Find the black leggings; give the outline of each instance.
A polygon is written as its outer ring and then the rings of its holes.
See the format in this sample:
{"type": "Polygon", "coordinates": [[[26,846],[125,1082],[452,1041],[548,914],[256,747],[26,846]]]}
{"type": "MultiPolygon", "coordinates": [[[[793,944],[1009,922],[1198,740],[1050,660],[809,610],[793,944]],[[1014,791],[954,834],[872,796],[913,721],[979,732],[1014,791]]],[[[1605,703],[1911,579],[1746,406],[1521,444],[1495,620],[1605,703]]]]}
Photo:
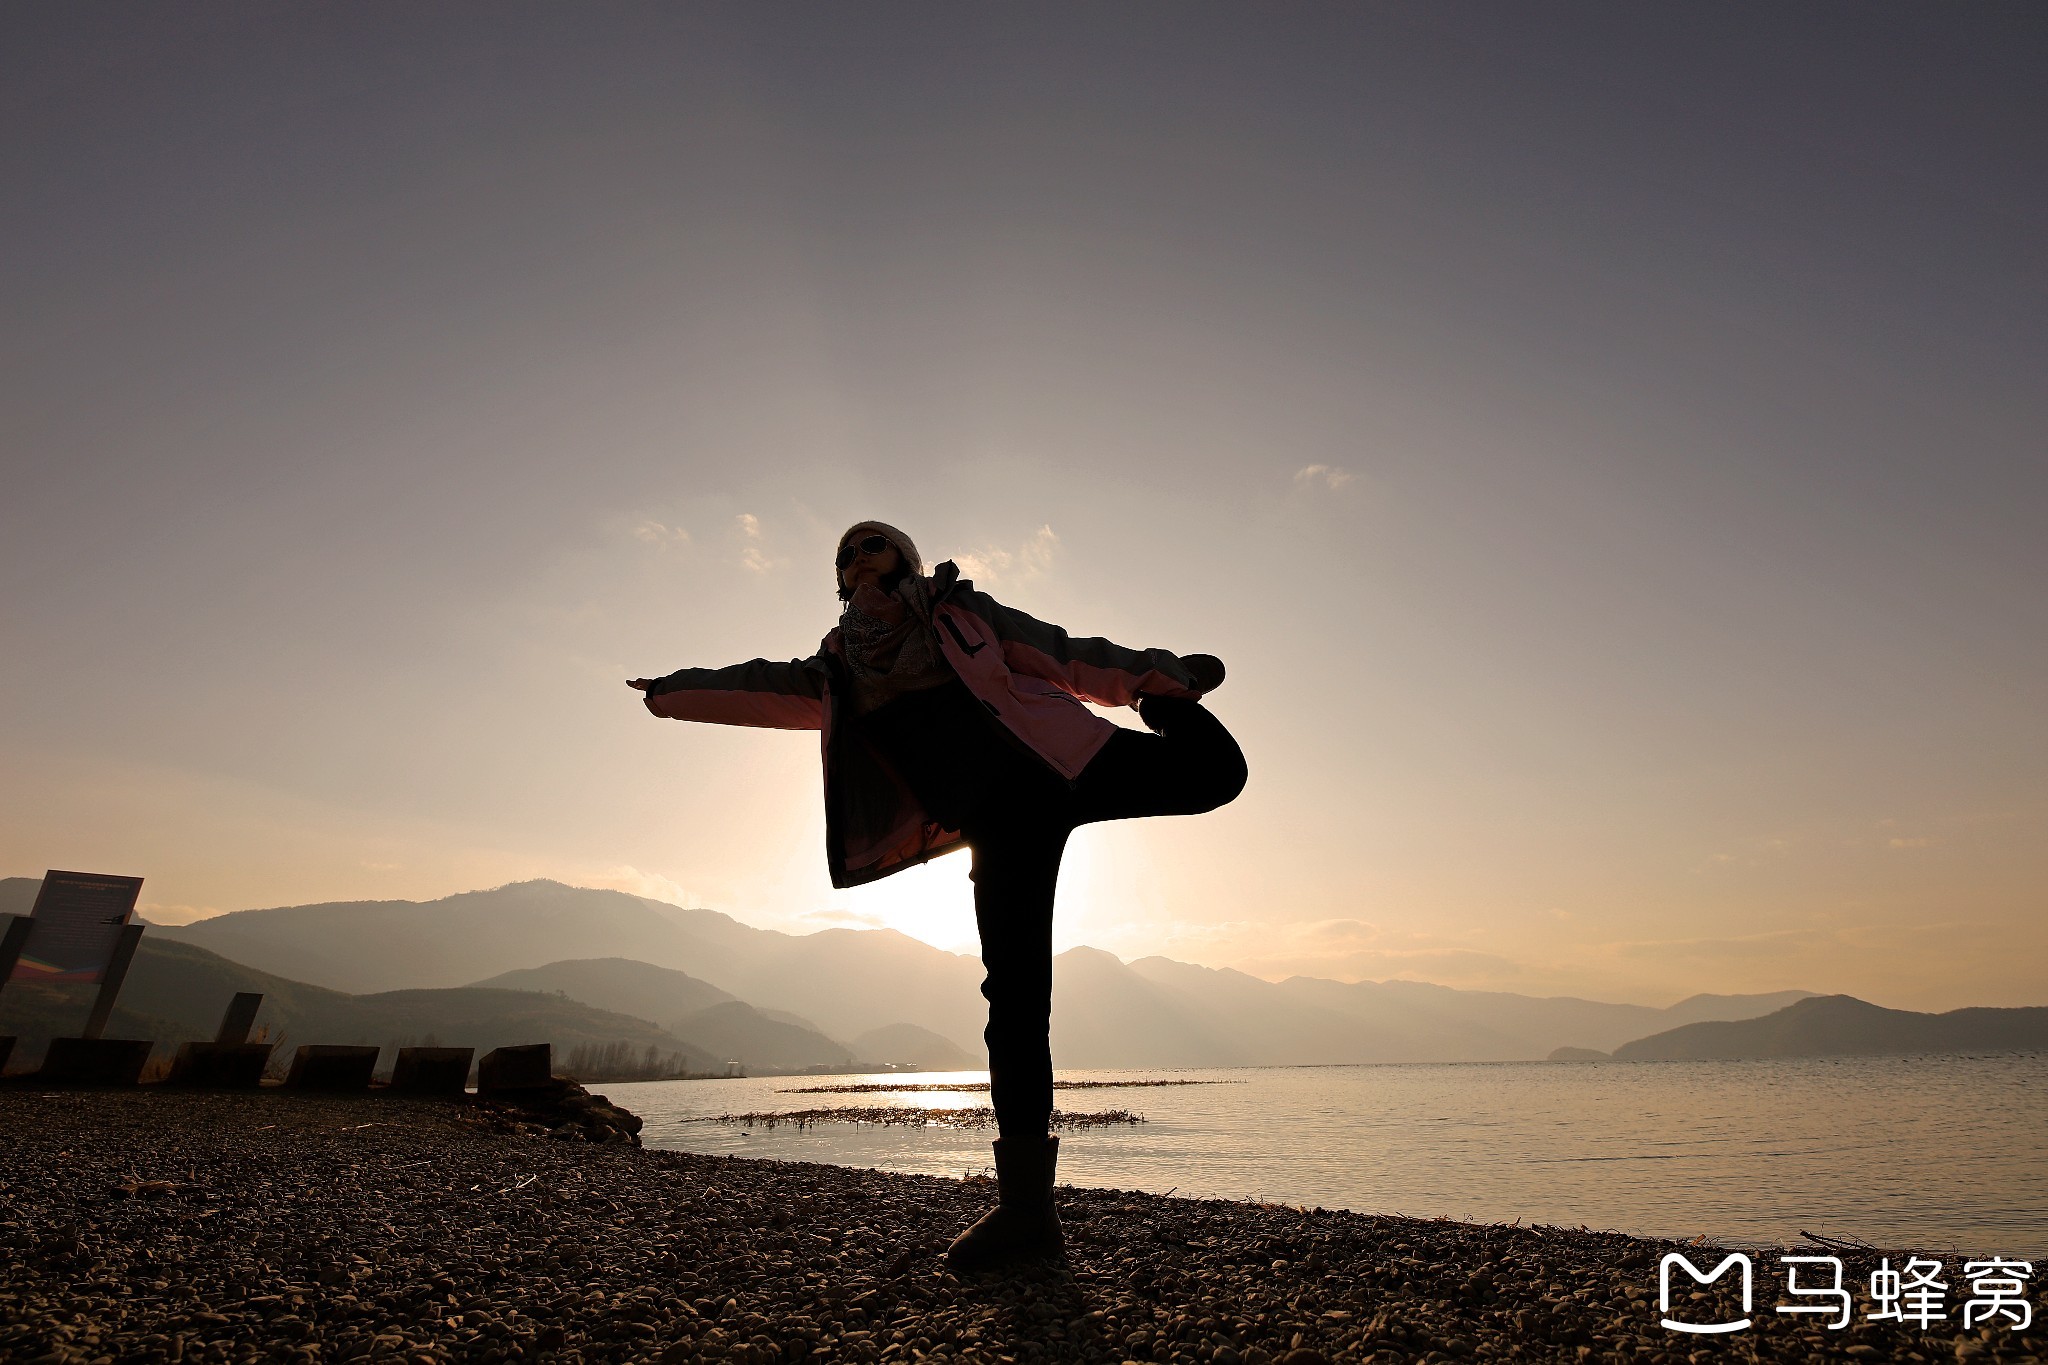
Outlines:
{"type": "Polygon", "coordinates": [[[1222,723],[1195,701],[1159,698],[1144,702],[1144,717],[1159,733],[1118,730],[1071,788],[1049,774],[973,817],[963,831],[972,850],[976,913],[986,977],[981,989],[990,1006],[986,1038],[993,1105],[1001,1135],[1027,1139],[1045,1134],[1053,1097],[1049,1036],[1052,984],[1052,924],[1056,884],[1065,843],[1072,830],[1084,824],[1143,816],[1199,814],[1231,801],[1243,789],[1248,771],[1240,748],[1222,723]]]}

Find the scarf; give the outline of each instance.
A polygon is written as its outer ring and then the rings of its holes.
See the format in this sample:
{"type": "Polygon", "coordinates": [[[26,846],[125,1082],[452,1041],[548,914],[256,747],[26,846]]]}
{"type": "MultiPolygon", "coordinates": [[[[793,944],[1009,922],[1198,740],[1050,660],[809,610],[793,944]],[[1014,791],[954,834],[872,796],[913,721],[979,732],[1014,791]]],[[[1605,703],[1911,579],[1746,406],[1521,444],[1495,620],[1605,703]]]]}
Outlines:
{"type": "Polygon", "coordinates": [[[950,682],[954,675],[939,646],[933,626],[929,579],[910,573],[890,593],[868,584],[856,590],[844,609],[840,623],[841,640],[853,686],[854,713],[867,714],[899,696],[950,682]]]}

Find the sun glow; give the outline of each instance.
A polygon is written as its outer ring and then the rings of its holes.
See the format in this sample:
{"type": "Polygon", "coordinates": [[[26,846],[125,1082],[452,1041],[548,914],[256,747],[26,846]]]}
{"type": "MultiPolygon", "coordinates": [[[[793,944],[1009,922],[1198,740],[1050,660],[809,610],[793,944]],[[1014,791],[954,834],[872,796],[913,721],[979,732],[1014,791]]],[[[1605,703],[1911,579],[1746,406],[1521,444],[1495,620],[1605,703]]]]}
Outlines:
{"type": "Polygon", "coordinates": [[[979,954],[970,877],[971,853],[953,853],[895,874],[879,882],[844,892],[846,909],[868,922],[892,929],[946,951],[979,954]]]}
{"type": "MultiPolygon", "coordinates": [[[[974,912],[971,853],[952,853],[898,873],[879,882],[842,893],[844,908],[865,923],[892,929],[949,952],[979,956],[979,938],[974,912]]],[[[1062,921],[1080,931],[1090,890],[1100,884],[1105,854],[1090,841],[1077,838],[1069,842],[1063,859],[1054,930],[1056,947],[1063,948],[1081,940],[1061,933],[1062,921]]]]}

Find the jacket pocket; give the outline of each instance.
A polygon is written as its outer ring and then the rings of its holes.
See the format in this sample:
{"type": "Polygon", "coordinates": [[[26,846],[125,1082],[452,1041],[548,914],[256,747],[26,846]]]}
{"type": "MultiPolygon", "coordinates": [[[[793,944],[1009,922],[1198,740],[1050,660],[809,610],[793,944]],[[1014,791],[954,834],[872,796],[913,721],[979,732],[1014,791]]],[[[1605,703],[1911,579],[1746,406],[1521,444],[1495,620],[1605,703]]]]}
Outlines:
{"type": "Polygon", "coordinates": [[[1009,685],[1012,692],[1026,698],[1050,698],[1086,709],[1086,705],[1080,698],[1051,681],[1027,675],[1012,673],[1009,677],[1009,685]]]}

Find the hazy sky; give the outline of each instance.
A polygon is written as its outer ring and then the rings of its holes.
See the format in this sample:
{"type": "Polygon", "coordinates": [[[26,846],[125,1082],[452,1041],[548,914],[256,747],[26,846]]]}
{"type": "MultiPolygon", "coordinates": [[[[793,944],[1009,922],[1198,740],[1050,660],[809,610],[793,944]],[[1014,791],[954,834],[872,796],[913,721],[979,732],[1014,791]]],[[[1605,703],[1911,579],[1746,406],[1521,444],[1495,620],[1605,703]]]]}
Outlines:
{"type": "Polygon", "coordinates": [[[809,654],[837,615],[828,557],[845,524],[880,516],[1012,604],[1081,633],[1225,658],[1231,678],[1212,703],[1249,752],[1249,789],[1213,816],[1090,829],[1072,846],[1057,940],[1238,968],[1666,1003],[1692,991],[1842,990],[1897,1007],[2048,1004],[2048,82],[2048,10],[2036,5],[526,5],[10,4],[0,9],[0,766],[0,874],[68,867],[142,875],[155,918],[328,899],[423,898],[533,876],[641,890],[783,929],[886,922],[947,948],[973,943],[964,856],[844,894],[825,877],[816,736],[657,722],[620,680],[690,664],[809,654]]]}

